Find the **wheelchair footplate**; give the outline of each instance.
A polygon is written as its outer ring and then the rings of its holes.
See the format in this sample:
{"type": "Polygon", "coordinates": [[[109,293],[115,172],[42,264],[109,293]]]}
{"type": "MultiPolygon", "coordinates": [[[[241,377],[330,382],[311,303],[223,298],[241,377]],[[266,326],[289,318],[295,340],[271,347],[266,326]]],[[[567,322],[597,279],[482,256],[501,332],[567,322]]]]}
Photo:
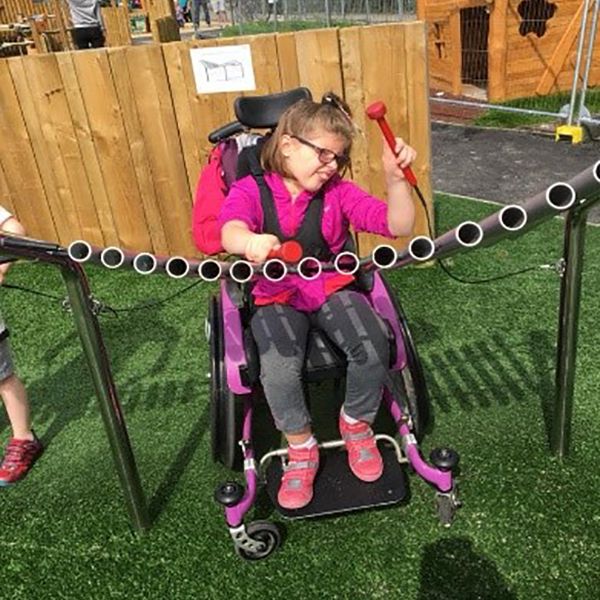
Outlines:
{"type": "Polygon", "coordinates": [[[266,490],[277,511],[285,518],[294,519],[316,517],[364,509],[398,504],[407,496],[408,485],[404,467],[405,459],[399,462],[398,449],[387,445],[379,445],[384,464],[384,471],[379,480],[369,483],[360,481],[351,471],[348,465],[347,453],[339,447],[343,442],[327,442],[321,446],[334,449],[320,452],[320,468],[314,484],[314,495],[312,501],[305,507],[295,510],[283,509],[277,502],[277,495],[283,471],[281,460],[272,460],[266,470],[266,490]]]}

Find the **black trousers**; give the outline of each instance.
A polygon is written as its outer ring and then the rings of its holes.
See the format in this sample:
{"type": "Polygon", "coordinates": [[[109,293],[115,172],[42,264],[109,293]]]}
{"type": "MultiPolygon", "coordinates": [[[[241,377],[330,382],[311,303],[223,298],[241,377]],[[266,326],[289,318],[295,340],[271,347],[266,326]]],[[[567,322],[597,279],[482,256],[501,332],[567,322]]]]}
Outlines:
{"type": "Polygon", "coordinates": [[[91,27],[81,27],[72,29],[71,33],[74,45],[78,49],[99,48],[104,46],[105,40],[104,32],[100,26],[93,26],[91,27]]]}

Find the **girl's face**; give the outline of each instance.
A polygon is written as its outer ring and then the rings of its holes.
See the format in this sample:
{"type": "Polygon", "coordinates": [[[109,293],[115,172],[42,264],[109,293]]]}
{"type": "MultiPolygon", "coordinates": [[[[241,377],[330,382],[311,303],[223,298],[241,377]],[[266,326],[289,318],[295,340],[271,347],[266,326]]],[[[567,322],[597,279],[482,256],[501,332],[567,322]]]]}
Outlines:
{"type": "Polygon", "coordinates": [[[348,156],[346,152],[346,142],[344,138],[337,134],[326,132],[313,132],[304,137],[284,134],[281,141],[281,151],[285,159],[287,168],[293,179],[292,183],[295,188],[292,192],[299,192],[303,190],[313,193],[317,191],[340,169],[348,164],[348,156]]]}

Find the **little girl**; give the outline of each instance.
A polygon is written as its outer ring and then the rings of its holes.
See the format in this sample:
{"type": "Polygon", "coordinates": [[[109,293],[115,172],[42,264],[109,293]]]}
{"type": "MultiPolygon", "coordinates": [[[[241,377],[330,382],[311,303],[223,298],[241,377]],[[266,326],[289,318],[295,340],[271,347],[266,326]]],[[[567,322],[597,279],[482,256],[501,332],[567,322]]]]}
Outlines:
{"type": "MultiPolygon", "coordinates": [[[[348,166],[355,129],[348,106],[333,93],[327,93],[320,103],[305,99],[297,102],[283,114],[272,136],[265,143],[260,154],[265,182],[271,194],[262,194],[254,176],[250,175],[234,183],[221,209],[222,244],[227,252],[244,256],[251,262],[262,262],[286,240],[293,238],[301,243],[305,255],[328,261],[341,251],[352,227],[358,232],[367,232],[391,237],[411,235],[415,216],[410,186],[401,171],[415,160],[416,152],[400,139],[396,139],[396,157],[384,143],[383,163],[387,187],[387,204],[340,177],[340,172],[348,166]]],[[[303,392],[302,373],[309,329],[313,325],[321,329],[348,356],[345,399],[339,418],[339,429],[346,446],[350,468],[356,477],[368,483],[377,480],[383,472],[383,463],[370,426],[378,410],[389,363],[389,351],[385,327],[364,296],[350,286],[353,276],[328,272],[309,282],[293,274],[276,283],[260,277],[252,289],[255,310],[250,323],[260,357],[262,386],[277,428],[284,434],[288,443],[288,460],[278,494],[278,502],[283,508],[297,509],[307,505],[313,497],[313,483],[318,470],[319,454],[303,392]]]]}

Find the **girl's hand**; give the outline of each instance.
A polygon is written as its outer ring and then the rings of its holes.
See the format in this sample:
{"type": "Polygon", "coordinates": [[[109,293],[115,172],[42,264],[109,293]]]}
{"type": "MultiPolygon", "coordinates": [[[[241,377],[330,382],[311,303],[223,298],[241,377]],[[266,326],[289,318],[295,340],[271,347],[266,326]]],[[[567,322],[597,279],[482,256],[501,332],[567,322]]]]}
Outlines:
{"type": "Polygon", "coordinates": [[[385,175],[388,182],[392,182],[406,180],[401,168],[406,168],[412,164],[417,156],[416,152],[412,147],[405,143],[402,138],[396,138],[396,156],[392,152],[387,143],[384,143],[383,153],[382,157],[385,175]]]}
{"type": "Polygon", "coordinates": [[[276,250],[280,248],[281,244],[276,236],[269,234],[253,234],[247,242],[244,254],[249,261],[254,262],[261,263],[265,261],[272,250],[276,250]]]}

